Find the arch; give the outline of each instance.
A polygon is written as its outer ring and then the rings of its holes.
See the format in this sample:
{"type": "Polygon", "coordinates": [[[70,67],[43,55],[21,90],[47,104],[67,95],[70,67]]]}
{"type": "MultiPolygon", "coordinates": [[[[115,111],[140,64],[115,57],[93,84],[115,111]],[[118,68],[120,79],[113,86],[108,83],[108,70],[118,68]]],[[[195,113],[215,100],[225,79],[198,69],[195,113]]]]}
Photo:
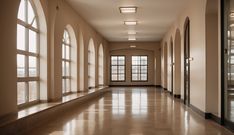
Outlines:
{"type": "Polygon", "coordinates": [[[84,65],[85,67],[84,60],[85,62],[84,57],[84,41],[82,32],[80,30],[79,41],[79,89],[80,91],[84,91],[85,87],[85,83],[84,79],[85,81],[84,76],[85,76],[84,73],[84,68],[85,70],[84,65]]]}
{"type": "Polygon", "coordinates": [[[219,20],[218,18],[219,10],[218,12],[219,4],[218,6],[219,1],[217,0],[207,0],[206,7],[205,22],[206,20],[206,30],[205,28],[206,34],[206,83],[206,111],[213,114],[219,114],[219,101],[216,99],[219,99],[219,78],[219,39],[218,29],[219,23],[218,25],[219,20]]]}
{"type": "Polygon", "coordinates": [[[99,72],[98,78],[99,82],[99,86],[103,86],[104,84],[104,54],[103,45],[101,44],[99,45],[98,54],[98,62],[99,64],[98,71],[99,69],[98,74],[99,72]]]}
{"type": "Polygon", "coordinates": [[[165,89],[169,88],[167,87],[168,81],[168,62],[167,64],[168,60],[168,56],[167,58],[168,51],[167,42],[165,42],[164,44],[163,51],[164,56],[163,54],[164,61],[163,59],[164,63],[164,69],[163,67],[164,71],[164,81],[163,79],[164,85],[164,89],[165,89]]]}
{"type": "Polygon", "coordinates": [[[190,55],[190,21],[189,17],[187,17],[184,24],[184,60],[183,58],[184,62],[184,104],[188,105],[189,107],[190,103],[190,59],[189,61],[190,55]]]}
{"type": "Polygon", "coordinates": [[[96,71],[95,66],[95,48],[93,39],[92,38],[89,40],[88,51],[88,88],[92,88],[95,87],[96,83],[95,85],[95,69],[96,71]]]}
{"type": "Polygon", "coordinates": [[[170,41],[169,52],[169,56],[168,54],[169,58],[169,62],[168,60],[169,65],[169,69],[168,67],[169,73],[169,77],[168,75],[169,81],[170,83],[168,87],[171,92],[171,94],[174,94],[174,48],[173,39],[171,35],[170,41]]]}
{"type": "Polygon", "coordinates": [[[46,21],[42,6],[40,1],[34,0],[21,0],[18,11],[17,22],[17,68],[18,76],[17,89],[18,101],[18,105],[23,106],[33,103],[37,103],[43,100],[48,100],[47,87],[48,87],[47,82],[47,28],[46,21]],[[23,79],[22,76],[20,76],[23,75],[23,79]]]}
{"type": "Polygon", "coordinates": [[[175,51],[174,56],[174,64],[175,62],[174,69],[174,93],[175,97],[180,97],[181,95],[181,34],[179,29],[176,29],[175,37],[174,42],[175,48],[174,53],[175,51]]]}
{"type": "Polygon", "coordinates": [[[77,44],[76,35],[72,26],[67,24],[64,30],[63,41],[62,54],[63,52],[62,59],[62,68],[63,66],[62,75],[63,76],[62,78],[63,82],[62,83],[63,94],[67,94],[72,92],[76,92],[77,90],[77,75],[78,77],[77,70],[77,44]],[[64,41],[66,40],[66,36],[68,36],[67,39],[69,41],[64,41]],[[69,70],[68,72],[70,73],[66,74],[67,70],[69,70]],[[69,69],[66,69],[69,64],[69,69]],[[65,72],[64,70],[65,67],[65,72]],[[66,56],[67,55],[69,56],[66,56]]]}

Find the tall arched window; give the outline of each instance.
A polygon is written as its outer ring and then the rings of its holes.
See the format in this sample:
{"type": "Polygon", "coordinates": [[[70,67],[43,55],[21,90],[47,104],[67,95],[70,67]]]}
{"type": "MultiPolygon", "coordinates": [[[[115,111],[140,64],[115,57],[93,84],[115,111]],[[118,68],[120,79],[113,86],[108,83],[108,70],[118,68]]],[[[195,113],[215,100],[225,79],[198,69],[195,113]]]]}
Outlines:
{"type": "Polygon", "coordinates": [[[95,87],[95,51],[93,39],[90,39],[88,49],[88,87],[91,88],[95,87]]]}
{"type": "Polygon", "coordinates": [[[71,91],[71,45],[70,36],[66,28],[64,31],[62,43],[62,92],[63,94],[70,93],[71,91]]]}
{"type": "Polygon", "coordinates": [[[99,59],[98,57],[99,61],[99,76],[98,74],[99,78],[99,86],[105,85],[104,84],[104,72],[103,74],[104,70],[104,61],[103,63],[104,59],[103,48],[102,43],[99,47],[99,59]]]}
{"type": "Polygon", "coordinates": [[[40,54],[39,37],[38,20],[37,16],[38,17],[34,9],[33,2],[32,4],[30,0],[21,0],[19,9],[18,13],[17,28],[17,101],[18,105],[22,105],[34,103],[39,102],[39,98],[40,76],[40,71],[39,67],[40,63],[40,58],[39,52],[40,54]]]}

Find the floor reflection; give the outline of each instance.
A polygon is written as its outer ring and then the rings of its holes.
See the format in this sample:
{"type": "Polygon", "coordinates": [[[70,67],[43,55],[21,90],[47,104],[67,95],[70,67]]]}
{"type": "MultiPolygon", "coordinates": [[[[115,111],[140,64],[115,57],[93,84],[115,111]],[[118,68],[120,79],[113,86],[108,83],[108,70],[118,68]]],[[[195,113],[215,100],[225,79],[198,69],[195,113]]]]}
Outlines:
{"type": "Polygon", "coordinates": [[[47,124],[29,133],[35,135],[45,134],[56,135],[191,135],[231,135],[232,133],[220,126],[204,119],[186,107],[178,100],[173,99],[169,94],[160,89],[152,88],[111,88],[110,91],[103,96],[86,103],[83,105],[64,111],[64,115],[58,117],[58,119],[47,124]]]}

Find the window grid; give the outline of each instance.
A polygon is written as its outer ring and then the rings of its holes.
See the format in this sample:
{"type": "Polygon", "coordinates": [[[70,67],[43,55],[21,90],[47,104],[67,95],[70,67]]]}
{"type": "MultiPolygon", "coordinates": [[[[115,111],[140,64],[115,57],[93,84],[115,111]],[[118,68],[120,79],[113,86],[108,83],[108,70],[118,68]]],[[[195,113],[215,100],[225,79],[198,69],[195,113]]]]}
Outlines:
{"type": "Polygon", "coordinates": [[[71,93],[71,45],[70,36],[67,30],[65,29],[64,31],[62,43],[62,93],[65,95],[71,93]]]}
{"type": "Polygon", "coordinates": [[[137,82],[141,81],[139,82],[144,82],[148,81],[148,56],[132,56],[132,64],[131,68],[132,66],[131,74],[132,72],[131,79],[133,81],[137,82]]]}
{"type": "Polygon", "coordinates": [[[111,81],[114,82],[124,82],[125,80],[125,56],[111,56],[111,81]]]}
{"type": "Polygon", "coordinates": [[[17,24],[17,56],[16,54],[17,60],[17,104],[20,106],[25,106],[31,104],[33,104],[39,102],[39,83],[40,79],[39,74],[40,68],[39,70],[40,65],[39,60],[40,59],[39,52],[39,32],[37,24],[37,17],[30,1],[28,0],[22,0],[20,4],[20,7],[18,15],[17,24]]]}

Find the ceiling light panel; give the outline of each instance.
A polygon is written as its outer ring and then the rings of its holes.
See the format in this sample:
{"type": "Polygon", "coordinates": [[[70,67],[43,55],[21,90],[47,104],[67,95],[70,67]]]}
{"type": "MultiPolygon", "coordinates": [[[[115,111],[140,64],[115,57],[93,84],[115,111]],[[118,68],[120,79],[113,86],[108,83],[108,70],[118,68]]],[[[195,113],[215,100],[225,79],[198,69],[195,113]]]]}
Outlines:
{"type": "Polygon", "coordinates": [[[125,21],[124,24],[130,26],[132,26],[137,25],[137,21],[125,21]]]}
{"type": "Polygon", "coordinates": [[[120,7],[119,10],[120,8],[120,13],[127,14],[132,13],[136,13],[137,11],[137,7],[120,7]]]}
{"type": "Polygon", "coordinates": [[[128,34],[131,35],[136,35],[136,31],[129,31],[128,34]]]}

